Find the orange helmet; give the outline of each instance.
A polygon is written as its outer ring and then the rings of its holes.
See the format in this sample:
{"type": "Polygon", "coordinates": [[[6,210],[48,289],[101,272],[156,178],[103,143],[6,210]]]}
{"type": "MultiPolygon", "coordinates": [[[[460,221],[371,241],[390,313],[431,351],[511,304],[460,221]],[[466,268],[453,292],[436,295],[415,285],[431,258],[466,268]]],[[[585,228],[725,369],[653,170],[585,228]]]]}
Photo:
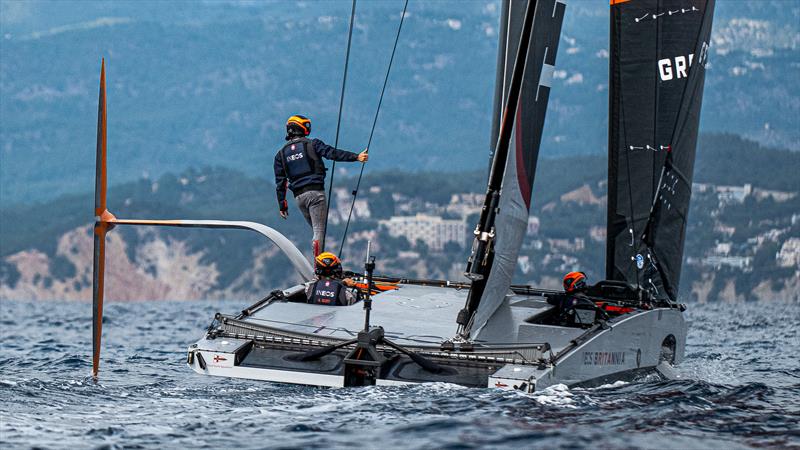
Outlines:
{"type": "Polygon", "coordinates": [[[332,253],[328,252],[323,252],[315,258],[315,275],[329,277],[342,275],[342,267],[340,259],[332,253]]]}
{"type": "Polygon", "coordinates": [[[304,136],[309,136],[311,129],[311,121],[307,117],[300,115],[293,115],[287,119],[286,126],[287,132],[287,136],[299,135],[304,136]]]}
{"type": "Polygon", "coordinates": [[[586,287],[586,277],[585,273],[577,271],[568,273],[563,280],[563,284],[565,292],[570,293],[582,289],[586,287]]]}

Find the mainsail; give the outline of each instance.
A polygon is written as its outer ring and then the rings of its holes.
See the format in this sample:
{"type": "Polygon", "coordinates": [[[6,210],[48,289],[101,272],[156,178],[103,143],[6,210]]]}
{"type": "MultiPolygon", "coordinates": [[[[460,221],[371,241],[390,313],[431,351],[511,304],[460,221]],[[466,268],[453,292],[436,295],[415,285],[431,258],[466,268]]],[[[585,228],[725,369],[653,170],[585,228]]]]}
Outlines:
{"type": "Polygon", "coordinates": [[[705,71],[708,57],[714,0],[611,0],[609,135],[608,224],[606,271],[609,279],[626,281],[649,291],[657,298],[675,301],[677,297],[694,164],[705,71]]]}
{"type": "MultiPolygon", "coordinates": [[[[495,239],[488,263],[488,277],[473,281],[473,295],[480,295],[480,300],[471,322],[471,335],[474,337],[503,301],[508,292],[517,263],[518,253],[526,233],[534,178],[551,83],[565,8],[564,0],[539,0],[529,6],[535,8],[533,23],[518,102],[505,166],[499,205],[494,224],[495,239]]],[[[515,56],[519,47],[527,1],[523,0],[510,0],[503,3],[501,19],[492,139],[492,149],[498,141],[502,117],[507,105],[515,56]]]]}

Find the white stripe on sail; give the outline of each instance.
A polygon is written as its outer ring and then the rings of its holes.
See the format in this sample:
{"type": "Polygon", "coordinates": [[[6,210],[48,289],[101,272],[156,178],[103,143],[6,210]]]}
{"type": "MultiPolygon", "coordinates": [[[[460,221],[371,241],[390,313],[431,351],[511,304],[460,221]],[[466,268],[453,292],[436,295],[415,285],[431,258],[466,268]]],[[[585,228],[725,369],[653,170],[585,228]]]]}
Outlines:
{"type": "MultiPolygon", "coordinates": [[[[539,91],[542,86],[549,88],[551,87],[554,74],[555,67],[553,65],[547,64],[543,62],[542,68],[540,74],[539,83],[538,83],[535,101],[539,101],[539,91]]],[[[543,60],[546,60],[549,48],[545,48],[545,52],[543,60]]]]}
{"type": "Polygon", "coordinates": [[[556,2],[554,2],[554,6],[553,11],[551,17],[555,18],[558,4],[560,3],[566,6],[567,0],[556,0],[556,2]]]}

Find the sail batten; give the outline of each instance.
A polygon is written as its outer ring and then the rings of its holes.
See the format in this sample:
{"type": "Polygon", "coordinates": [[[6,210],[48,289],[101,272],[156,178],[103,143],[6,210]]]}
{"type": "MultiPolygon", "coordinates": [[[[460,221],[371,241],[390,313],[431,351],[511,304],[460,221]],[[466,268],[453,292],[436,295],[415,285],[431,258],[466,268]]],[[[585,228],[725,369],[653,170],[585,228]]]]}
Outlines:
{"type": "Polygon", "coordinates": [[[658,298],[673,301],[677,298],[697,139],[703,87],[714,5],[714,0],[643,0],[617,1],[611,0],[611,20],[609,82],[609,182],[606,266],[607,278],[625,281],[649,290],[658,298]]]}

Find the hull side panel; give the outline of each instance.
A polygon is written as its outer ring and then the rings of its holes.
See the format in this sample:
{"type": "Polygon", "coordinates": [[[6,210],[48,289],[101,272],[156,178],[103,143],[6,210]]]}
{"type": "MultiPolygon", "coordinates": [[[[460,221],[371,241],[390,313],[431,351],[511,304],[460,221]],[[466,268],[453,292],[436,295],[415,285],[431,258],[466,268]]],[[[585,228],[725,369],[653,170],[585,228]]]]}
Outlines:
{"type": "Polygon", "coordinates": [[[629,378],[643,372],[655,370],[661,360],[662,344],[669,336],[673,336],[676,344],[675,353],[682,356],[686,337],[686,326],[681,312],[674,309],[659,309],[638,313],[622,319],[570,351],[558,360],[554,368],[542,379],[537,380],[537,389],[554,384],[576,385],[598,380],[612,380],[629,378]]]}

